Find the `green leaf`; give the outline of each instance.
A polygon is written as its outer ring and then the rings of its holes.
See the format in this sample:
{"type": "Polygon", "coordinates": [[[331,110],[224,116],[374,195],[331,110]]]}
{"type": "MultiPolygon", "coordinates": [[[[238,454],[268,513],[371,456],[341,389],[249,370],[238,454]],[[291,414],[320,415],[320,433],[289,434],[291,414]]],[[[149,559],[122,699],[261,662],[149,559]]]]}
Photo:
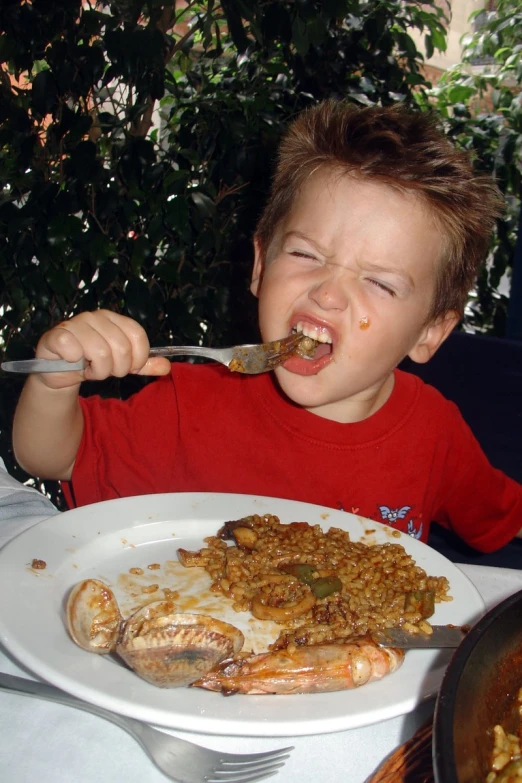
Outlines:
{"type": "Polygon", "coordinates": [[[16,51],[16,47],[14,41],[6,35],[4,34],[0,36],[0,62],[5,62],[10,60],[14,55],[16,51]]]}
{"type": "Polygon", "coordinates": [[[471,97],[475,94],[475,90],[473,87],[462,85],[453,85],[448,91],[448,97],[450,102],[455,104],[458,103],[464,103],[471,97]]]}
{"type": "Polygon", "coordinates": [[[292,35],[293,43],[297,51],[301,56],[305,56],[309,50],[310,44],[307,25],[305,21],[300,16],[296,16],[292,23],[292,35]]]}
{"type": "Polygon", "coordinates": [[[131,240],[131,268],[134,274],[138,274],[141,273],[142,269],[148,257],[152,251],[152,247],[147,237],[142,235],[141,235],[131,240]]]}
{"type": "Polygon", "coordinates": [[[67,215],[54,218],[49,222],[47,231],[49,239],[54,239],[72,241],[78,241],[81,237],[84,231],[84,225],[81,219],[73,215],[67,215]]]}
{"type": "Polygon", "coordinates": [[[441,52],[445,52],[447,47],[446,35],[442,30],[434,28],[431,32],[431,37],[434,48],[441,52]]]}
{"type": "Polygon", "coordinates": [[[58,102],[58,97],[56,83],[50,70],[44,70],[37,74],[32,82],[31,95],[31,106],[34,113],[37,117],[42,118],[53,111],[56,107],[58,102]]]}
{"type": "Polygon", "coordinates": [[[134,278],[129,281],[125,287],[125,308],[128,315],[145,326],[149,320],[157,315],[157,309],[147,284],[142,280],[138,278],[134,278]]]}
{"type": "Polygon", "coordinates": [[[84,182],[92,180],[96,175],[98,168],[97,153],[96,146],[93,142],[87,141],[82,141],[73,149],[70,160],[71,166],[71,172],[80,180],[84,182]]]}
{"type": "Polygon", "coordinates": [[[397,36],[398,43],[401,49],[411,58],[415,58],[418,52],[415,43],[411,37],[405,33],[399,32],[397,36]]]}
{"type": "Polygon", "coordinates": [[[206,218],[212,218],[215,213],[215,205],[213,201],[208,196],[203,193],[199,191],[191,192],[191,197],[194,203],[197,207],[202,216],[206,218]]]}
{"type": "Polygon", "coordinates": [[[184,234],[186,231],[189,218],[188,206],[184,197],[176,196],[171,198],[165,206],[165,222],[169,228],[184,234]]]}

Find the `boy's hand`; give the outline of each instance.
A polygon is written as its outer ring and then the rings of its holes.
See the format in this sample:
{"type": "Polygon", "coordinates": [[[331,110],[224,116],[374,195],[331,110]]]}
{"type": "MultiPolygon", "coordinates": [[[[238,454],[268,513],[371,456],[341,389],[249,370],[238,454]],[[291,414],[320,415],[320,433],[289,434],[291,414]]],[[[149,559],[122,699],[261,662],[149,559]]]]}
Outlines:
{"type": "Polygon", "coordinates": [[[63,359],[74,362],[84,358],[91,364],[83,371],[41,374],[40,378],[44,384],[51,388],[57,389],[75,386],[86,380],[102,380],[110,376],[123,377],[129,373],[145,375],[167,375],[170,371],[170,362],[164,357],[149,358],[149,342],[145,331],[136,321],[108,310],[100,310],[93,312],[86,312],[58,325],[44,334],[37,345],[36,354],[37,358],[56,359],[63,359]]]}

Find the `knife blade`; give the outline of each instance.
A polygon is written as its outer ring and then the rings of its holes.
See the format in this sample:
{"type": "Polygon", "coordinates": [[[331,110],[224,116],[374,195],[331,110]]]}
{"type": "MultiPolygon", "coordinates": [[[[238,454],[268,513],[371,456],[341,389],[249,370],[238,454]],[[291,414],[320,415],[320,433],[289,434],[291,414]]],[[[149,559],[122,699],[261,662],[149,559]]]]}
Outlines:
{"type": "Polygon", "coordinates": [[[461,642],[469,631],[469,626],[437,625],[433,625],[431,634],[421,633],[412,633],[405,630],[401,627],[395,627],[379,632],[372,632],[371,637],[376,644],[383,647],[395,647],[405,649],[452,648],[456,648],[461,642]]]}
{"type": "Polygon", "coordinates": [[[10,372],[27,374],[34,373],[51,372],[49,373],[77,370],[83,370],[89,363],[83,358],[76,362],[69,362],[65,360],[32,359],[15,361],[7,361],[2,363],[0,367],[3,371],[10,372]]]}

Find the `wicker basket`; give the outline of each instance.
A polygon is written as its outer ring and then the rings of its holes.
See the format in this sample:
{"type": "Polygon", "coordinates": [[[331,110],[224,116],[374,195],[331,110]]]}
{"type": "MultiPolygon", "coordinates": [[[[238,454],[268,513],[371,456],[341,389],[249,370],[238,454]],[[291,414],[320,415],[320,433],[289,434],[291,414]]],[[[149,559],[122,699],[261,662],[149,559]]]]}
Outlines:
{"type": "Polygon", "coordinates": [[[365,783],[434,783],[432,760],[432,719],[423,725],[410,739],[400,746],[390,755],[386,759],[376,772],[365,783]]]}

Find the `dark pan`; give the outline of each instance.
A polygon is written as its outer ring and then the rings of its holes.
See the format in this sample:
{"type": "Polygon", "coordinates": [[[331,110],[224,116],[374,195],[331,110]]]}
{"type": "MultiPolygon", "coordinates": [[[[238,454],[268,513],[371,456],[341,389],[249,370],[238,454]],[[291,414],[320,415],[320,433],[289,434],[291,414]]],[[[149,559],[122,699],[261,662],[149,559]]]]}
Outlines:
{"type": "Polygon", "coordinates": [[[454,654],[445,673],[436,703],[433,731],[433,764],[436,783],[482,783],[487,775],[493,742],[492,731],[494,724],[501,723],[507,731],[515,731],[517,718],[514,709],[517,692],[522,686],[522,590],[503,601],[484,615],[464,639],[454,654]]]}

